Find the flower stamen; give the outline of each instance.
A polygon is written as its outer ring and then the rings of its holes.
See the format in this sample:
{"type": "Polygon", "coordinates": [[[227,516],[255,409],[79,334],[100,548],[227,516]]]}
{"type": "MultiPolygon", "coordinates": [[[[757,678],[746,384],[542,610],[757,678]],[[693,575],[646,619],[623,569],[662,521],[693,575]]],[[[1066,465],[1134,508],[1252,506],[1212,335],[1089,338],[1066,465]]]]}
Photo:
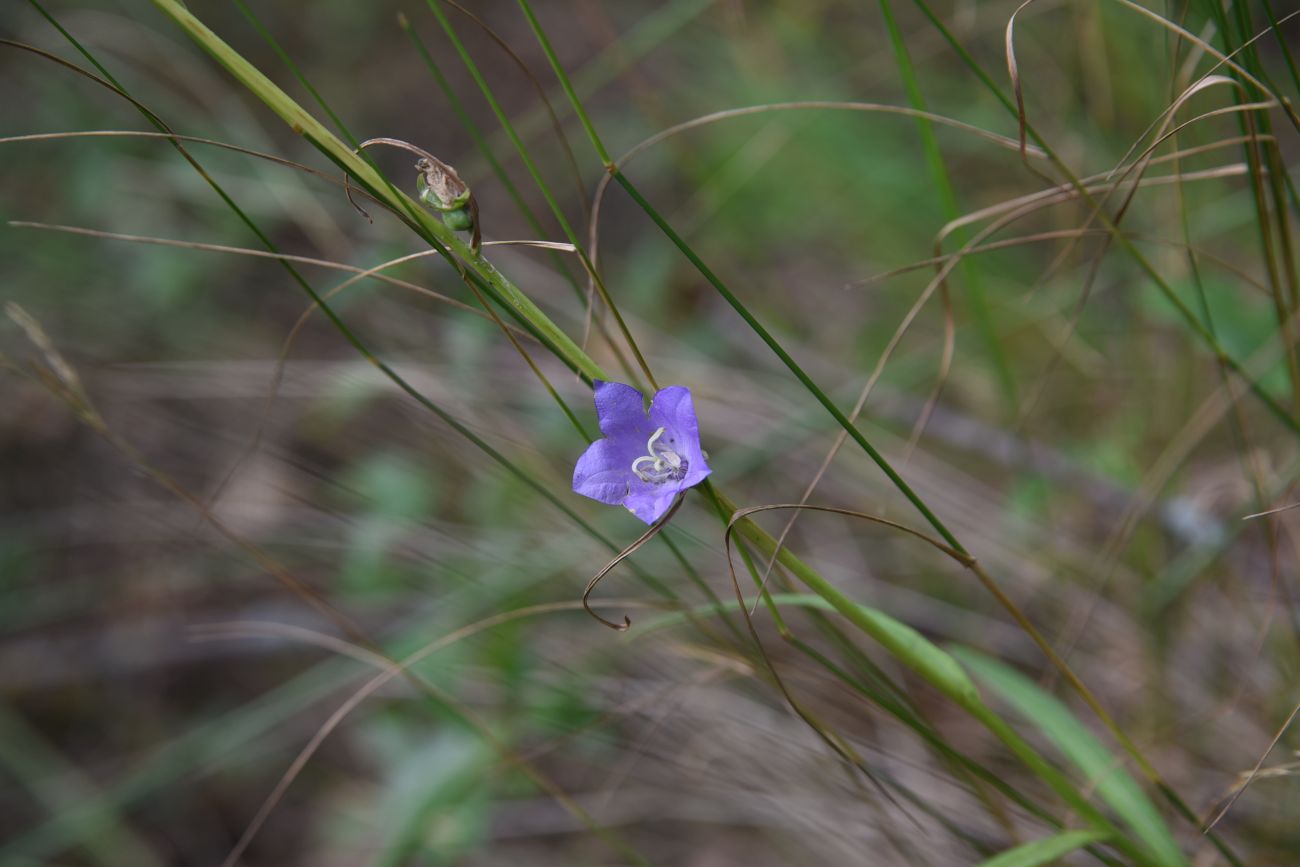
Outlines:
{"type": "Polygon", "coordinates": [[[668,481],[678,481],[685,477],[689,462],[667,446],[659,442],[666,429],[660,426],[648,439],[646,449],[647,453],[633,461],[631,467],[632,472],[643,481],[658,485],[668,481]],[[648,464],[647,470],[642,468],[648,464]]]}

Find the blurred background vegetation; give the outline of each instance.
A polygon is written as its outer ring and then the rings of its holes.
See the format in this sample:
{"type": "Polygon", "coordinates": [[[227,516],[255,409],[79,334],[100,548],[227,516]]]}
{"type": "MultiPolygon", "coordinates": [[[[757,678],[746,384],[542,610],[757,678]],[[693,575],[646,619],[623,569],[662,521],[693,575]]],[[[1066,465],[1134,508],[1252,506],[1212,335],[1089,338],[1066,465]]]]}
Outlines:
{"type": "MultiPolygon", "coordinates": [[[[309,300],[273,259],[184,244],[263,250],[253,234],[163,138],[107,137],[4,141],[3,218],[135,236],[136,241],[7,224],[0,232],[0,294],[40,326],[0,319],[0,816],[0,864],[208,865],[221,863],[251,826],[244,865],[968,864],[1082,821],[959,708],[830,614],[784,605],[785,633],[761,607],[754,623],[790,692],[862,759],[853,771],[785,703],[741,618],[706,608],[732,596],[718,519],[702,496],[687,499],[664,544],[647,544],[595,597],[634,627],[617,635],[584,615],[576,599],[612,552],[376,372],[318,311],[295,330],[309,300]],[[479,621],[523,609],[441,648],[417,665],[423,688],[399,678],[378,688],[329,734],[283,793],[276,786],[333,711],[375,673],[372,649],[396,659],[479,621]],[[62,357],[78,374],[99,421],[87,424],[39,373],[62,357]],[[371,650],[276,578],[270,560],[359,628],[371,650]]],[[[1003,138],[861,107],[758,111],[685,129],[621,164],[641,190],[846,412],[907,320],[858,423],[1071,665],[1194,816],[1180,817],[1051,667],[1022,628],[968,572],[899,534],[846,517],[804,513],[787,541],[854,599],[888,613],[941,646],[974,648],[1038,683],[984,686],[987,699],[1109,815],[1124,811],[1053,736],[1049,711],[1014,699],[1052,694],[1106,745],[1103,760],[1139,779],[1190,863],[1300,863],[1292,715],[1298,670],[1294,514],[1241,519],[1293,501],[1298,433],[1246,390],[1162,293],[1162,283],[1290,418],[1297,412],[1285,346],[1295,300],[1296,128],[1277,100],[1297,98],[1298,23],[1285,3],[1144,2],[1158,20],[1119,2],[1039,2],[1015,18],[1015,53],[1028,121],[1074,175],[1091,178],[1124,245],[1075,197],[1061,196],[993,233],[907,321],[942,256],[959,249],[1014,202],[1065,181],[1043,157],[1016,153],[1017,118],[982,79],[1010,96],[1004,33],[1017,4],[555,0],[534,9],[614,159],[659,132],[723,109],[809,100],[915,106],[1003,138]],[[1268,96],[1215,80],[1179,107],[1180,129],[1131,175],[1166,111],[1215,61],[1172,23],[1223,52],[1263,34],[1238,60],[1271,91],[1271,106],[1220,113],[1268,96]],[[1200,832],[1213,819],[1228,856],[1200,832]]],[[[558,220],[430,7],[418,2],[261,2],[189,4],[193,13],[324,121],[265,30],[356,136],[407,140],[452,164],[475,191],[485,240],[566,240],[558,220]]],[[[613,185],[599,210],[599,263],[608,288],[660,381],[692,388],[715,478],[743,506],[799,501],[837,437],[834,422],[625,193],[613,185]]],[[[343,196],[341,174],[144,0],[50,1],[44,8],[134,96],[177,131],[303,162],[319,175],[196,142],[189,150],[281,251],[362,270],[427,247],[387,213],[368,223],[343,196]]],[[[468,428],[529,472],[620,549],[645,529],[633,517],[569,493],[582,439],[450,266],[421,258],[345,288],[331,304],[377,354],[468,428]],[[410,284],[453,297],[462,308],[410,291],[410,284]]],[[[439,5],[584,244],[602,168],[519,7],[439,5]]],[[[0,135],[150,128],[128,101],[43,55],[11,43],[0,50],[0,135]]],[[[577,341],[587,329],[583,270],[573,255],[502,246],[490,258],[577,341]]],[[[837,456],[809,501],[921,525],[890,482],[852,445],[837,456]]],[[[35,6],[11,2],[0,15],[4,38],[91,68],[35,6]]],[[[595,428],[588,387],[531,343],[533,359],[589,431],[595,428]]],[[[615,327],[602,313],[587,345],[606,369],[621,372],[615,327]]],[[[376,163],[413,194],[411,157],[374,149],[376,163]]],[[[1062,855],[1066,863],[1130,862],[1104,844],[1062,855]]],[[[322,293],[351,275],[308,263],[301,272],[322,293]]],[[[775,536],[789,515],[758,517],[775,536]]]]}

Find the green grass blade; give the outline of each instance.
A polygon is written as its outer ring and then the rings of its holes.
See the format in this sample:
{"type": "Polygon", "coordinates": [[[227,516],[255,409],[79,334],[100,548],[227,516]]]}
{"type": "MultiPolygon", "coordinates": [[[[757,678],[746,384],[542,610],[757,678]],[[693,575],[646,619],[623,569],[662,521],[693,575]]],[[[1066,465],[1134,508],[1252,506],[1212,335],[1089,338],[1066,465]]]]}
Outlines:
{"type": "Polygon", "coordinates": [[[1107,838],[1105,833],[1092,830],[1078,830],[1065,832],[1018,846],[983,862],[978,867],[1037,867],[1051,862],[1071,852],[1107,838]]]}
{"type": "Polygon", "coordinates": [[[1121,761],[1090,732],[1062,702],[1045,692],[1032,681],[999,662],[969,649],[955,647],[954,654],[999,696],[1035,725],[1086,778],[1086,788],[1092,789],[1133,831],[1160,865],[1179,867],[1188,863],[1161,816],[1141,788],[1123,767],[1121,761]]]}

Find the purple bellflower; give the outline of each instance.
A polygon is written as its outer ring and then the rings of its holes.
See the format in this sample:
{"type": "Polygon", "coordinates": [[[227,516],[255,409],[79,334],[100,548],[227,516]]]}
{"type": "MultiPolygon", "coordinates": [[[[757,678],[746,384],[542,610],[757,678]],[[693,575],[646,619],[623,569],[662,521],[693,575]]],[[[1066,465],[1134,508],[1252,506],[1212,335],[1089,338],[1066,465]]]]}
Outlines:
{"type": "Polygon", "coordinates": [[[591,444],[575,465],[573,491],[606,504],[622,505],[647,524],[653,524],[668,511],[679,493],[702,482],[711,472],[700,444],[698,423],[689,388],[674,385],[656,392],[647,415],[642,392],[624,384],[596,380],[594,390],[599,426],[605,438],[591,444]]]}

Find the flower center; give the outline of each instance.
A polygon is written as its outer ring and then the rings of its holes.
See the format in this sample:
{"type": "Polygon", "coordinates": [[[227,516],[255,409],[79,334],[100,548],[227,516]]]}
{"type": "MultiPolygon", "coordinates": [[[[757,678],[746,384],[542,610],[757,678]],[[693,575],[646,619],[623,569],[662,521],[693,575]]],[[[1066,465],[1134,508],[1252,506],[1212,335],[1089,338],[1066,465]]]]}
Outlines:
{"type": "Polygon", "coordinates": [[[690,463],[665,444],[659,441],[665,432],[665,427],[660,427],[650,437],[647,442],[647,454],[636,459],[631,466],[632,472],[643,481],[658,485],[670,481],[680,481],[685,477],[690,463]]]}

